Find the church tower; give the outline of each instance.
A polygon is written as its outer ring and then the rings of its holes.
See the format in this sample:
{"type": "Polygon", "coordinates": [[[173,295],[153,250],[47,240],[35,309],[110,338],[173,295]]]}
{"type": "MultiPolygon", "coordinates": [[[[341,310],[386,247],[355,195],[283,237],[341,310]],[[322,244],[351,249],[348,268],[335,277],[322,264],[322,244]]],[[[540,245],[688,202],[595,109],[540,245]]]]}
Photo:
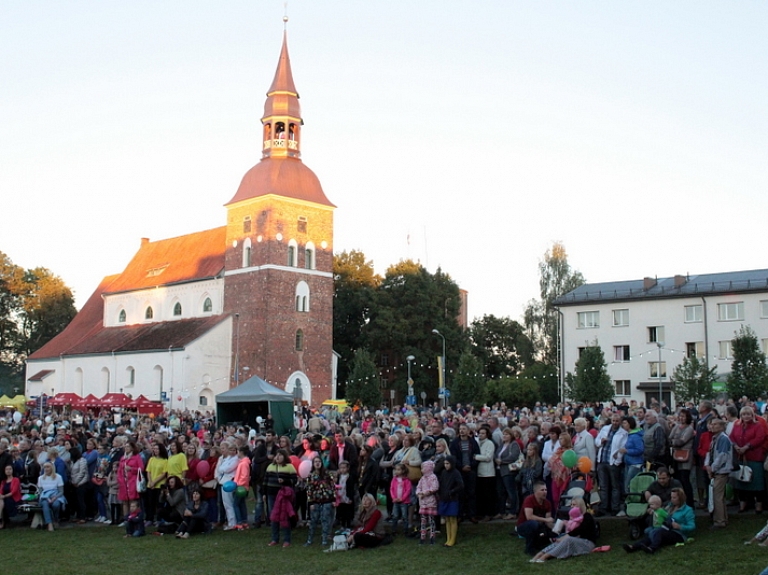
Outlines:
{"type": "Polygon", "coordinates": [[[286,38],[285,32],[275,77],[268,91],[262,119],[262,156],[260,161],[245,174],[235,195],[227,204],[225,283],[224,310],[233,316],[233,354],[231,386],[237,385],[254,374],[314,404],[331,397],[332,364],[333,278],[333,205],[327,198],[317,177],[301,160],[301,134],[303,127],[298,94],[293,79],[286,38]]]}

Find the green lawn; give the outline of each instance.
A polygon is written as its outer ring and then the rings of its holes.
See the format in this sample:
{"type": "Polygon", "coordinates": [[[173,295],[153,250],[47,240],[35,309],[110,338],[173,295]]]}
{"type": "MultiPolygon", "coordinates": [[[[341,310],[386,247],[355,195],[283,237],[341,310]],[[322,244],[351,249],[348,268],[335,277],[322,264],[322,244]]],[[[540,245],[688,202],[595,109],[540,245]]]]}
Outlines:
{"type": "Polygon", "coordinates": [[[550,574],[624,574],[636,569],[651,575],[709,573],[748,575],[757,574],[768,565],[768,548],[742,545],[765,524],[765,518],[751,514],[732,518],[729,529],[712,533],[706,516],[698,518],[699,529],[694,542],[679,548],[665,548],[653,556],[640,552],[628,556],[621,548],[621,544],[628,541],[627,521],[617,519],[602,520],[601,544],[613,546],[611,552],[536,565],[529,564],[521,540],[509,536],[511,522],[497,522],[479,525],[461,524],[459,531],[459,544],[454,548],[420,546],[413,540],[398,538],[392,545],[374,550],[355,550],[344,553],[323,553],[319,545],[304,549],[306,529],[295,529],[293,546],[288,549],[266,547],[269,530],[263,529],[242,532],[215,532],[209,536],[195,536],[187,540],[178,540],[171,536],[124,539],[122,528],[101,526],[65,527],[53,533],[25,528],[0,531],[0,546],[3,558],[3,571],[10,574],[79,575],[123,574],[128,575],[179,575],[202,573],[206,575],[295,574],[343,574],[365,572],[390,575],[473,573],[508,573],[541,571],[550,574]]]}

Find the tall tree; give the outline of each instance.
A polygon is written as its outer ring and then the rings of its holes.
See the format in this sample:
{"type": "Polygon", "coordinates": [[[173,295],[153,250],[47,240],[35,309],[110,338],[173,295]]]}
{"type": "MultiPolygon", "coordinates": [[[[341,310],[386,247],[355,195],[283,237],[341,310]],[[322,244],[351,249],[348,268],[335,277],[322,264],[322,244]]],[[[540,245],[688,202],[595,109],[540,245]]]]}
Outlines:
{"type": "Polygon", "coordinates": [[[534,343],[539,358],[546,363],[557,364],[557,330],[558,322],[557,313],[554,307],[554,300],[585,283],[583,275],[578,271],[572,269],[567,257],[566,249],[562,242],[555,242],[552,247],[544,254],[544,258],[539,264],[539,273],[540,301],[533,300],[529,302],[524,313],[525,325],[529,332],[529,336],[534,343]]]}
{"type": "Polygon", "coordinates": [[[379,374],[376,366],[370,353],[364,349],[360,348],[355,351],[350,373],[346,388],[345,399],[351,404],[360,403],[360,405],[376,408],[381,405],[382,399],[379,382],[379,374]]]}
{"type": "Polygon", "coordinates": [[[734,332],[735,336],[731,342],[733,358],[731,372],[727,378],[727,388],[731,397],[737,400],[743,396],[753,400],[765,395],[768,388],[768,367],[766,363],[766,355],[761,351],[756,334],[749,326],[741,326],[739,333],[734,332]]]}
{"type": "Polygon", "coordinates": [[[44,345],[64,329],[74,317],[76,313],[72,291],[60,278],[47,269],[39,267],[28,271],[25,275],[25,279],[27,286],[23,304],[24,316],[24,330],[26,337],[24,353],[28,355],[44,345]]]}
{"type": "Polygon", "coordinates": [[[603,352],[598,344],[595,342],[583,350],[575,366],[575,373],[566,378],[568,389],[568,394],[573,400],[581,402],[598,402],[607,401],[613,398],[614,393],[603,352]]]}
{"type": "Polygon", "coordinates": [[[493,315],[486,315],[482,318],[473,321],[469,330],[469,335],[472,345],[472,352],[480,359],[483,364],[486,377],[495,378],[514,375],[527,366],[532,365],[534,352],[532,343],[519,323],[507,317],[497,317],[493,315]]]}
{"type": "Polygon", "coordinates": [[[717,377],[717,368],[713,367],[708,369],[705,363],[694,356],[695,357],[685,357],[682,364],[675,367],[671,380],[676,398],[683,401],[691,401],[697,404],[703,399],[711,399],[713,396],[713,385],[717,377]]]}
{"type": "Polygon", "coordinates": [[[451,403],[474,404],[482,403],[485,397],[485,379],[482,361],[469,351],[465,351],[460,356],[457,369],[452,378],[451,391],[451,403]]]}

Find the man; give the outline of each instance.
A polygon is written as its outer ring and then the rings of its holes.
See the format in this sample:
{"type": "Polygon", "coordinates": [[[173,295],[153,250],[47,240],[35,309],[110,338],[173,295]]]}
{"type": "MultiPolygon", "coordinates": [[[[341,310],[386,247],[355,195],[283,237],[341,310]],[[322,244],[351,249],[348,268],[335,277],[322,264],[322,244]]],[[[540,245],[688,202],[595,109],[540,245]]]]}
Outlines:
{"type": "Polygon", "coordinates": [[[725,501],[725,490],[730,473],[733,469],[732,464],[733,450],[731,441],[725,433],[725,422],[711,417],[709,424],[709,430],[712,435],[710,448],[705,459],[704,468],[710,478],[714,480],[713,491],[713,524],[711,529],[716,530],[726,527],[728,522],[727,508],[725,501]]]}
{"type": "Polygon", "coordinates": [[[540,480],[533,484],[533,493],[525,498],[517,520],[516,534],[525,539],[525,551],[528,555],[532,555],[549,545],[553,536],[552,529],[554,522],[552,515],[552,504],[547,498],[547,491],[546,484],[540,480]]]}
{"type": "Polygon", "coordinates": [[[653,466],[663,465],[666,461],[667,457],[667,437],[664,429],[658,420],[658,414],[653,410],[647,410],[645,416],[643,428],[644,432],[643,440],[644,444],[644,457],[646,464],[653,466]]]}
{"type": "Polygon", "coordinates": [[[611,425],[603,425],[595,441],[595,445],[597,449],[597,471],[600,497],[601,499],[598,514],[605,515],[611,513],[617,516],[627,515],[622,508],[623,468],[623,454],[621,450],[625,445],[627,438],[627,433],[621,426],[621,414],[615,411],[611,416],[611,425]]]}
{"type": "Polygon", "coordinates": [[[461,473],[464,486],[463,497],[461,508],[462,516],[477,524],[475,498],[476,472],[477,472],[478,462],[475,457],[480,453],[479,445],[475,439],[470,436],[469,429],[466,424],[461,424],[459,428],[459,435],[451,443],[449,448],[451,453],[456,460],[458,469],[461,473]]]}
{"type": "Polygon", "coordinates": [[[503,441],[502,431],[499,425],[499,420],[497,416],[493,416],[488,419],[488,424],[491,430],[491,437],[497,449],[503,441]]]}
{"type": "Polygon", "coordinates": [[[682,488],[682,484],[676,479],[672,479],[667,468],[663,467],[659,467],[657,470],[657,479],[649,485],[648,489],[644,493],[645,500],[648,501],[651,496],[659,496],[664,506],[670,501],[672,489],[677,488],[682,488]]]}
{"type": "Polygon", "coordinates": [[[443,422],[437,419],[431,423],[430,428],[430,436],[436,444],[438,439],[445,439],[446,443],[450,443],[449,437],[444,433],[443,428],[443,422]]]}
{"type": "MultiPolygon", "coordinates": [[[[708,491],[707,486],[709,482],[708,474],[704,469],[704,462],[709,451],[712,436],[709,430],[709,422],[715,417],[712,402],[708,400],[702,400],[699,405],[698,412],[698,420],[695,427],[694,446],[697,492],[698,492],[698,506],[701,510],[707,507],[706,503],[708,495],[708,491]]],[[[693,502],[689,503],[693,508],[693,502]]]]}
{"type": "Polygon", "coordinates": [[[328,470],[337,472],[339,461],[345,461],[349,462],[350,469],[350,473],[353,477],[357,477],[358,467],[358,453],[357,448],[353,442],[345,437],[341,431],[337,431],[334,435],[334,443],[331,447],[329,453],[329,461],[328,470]]]}

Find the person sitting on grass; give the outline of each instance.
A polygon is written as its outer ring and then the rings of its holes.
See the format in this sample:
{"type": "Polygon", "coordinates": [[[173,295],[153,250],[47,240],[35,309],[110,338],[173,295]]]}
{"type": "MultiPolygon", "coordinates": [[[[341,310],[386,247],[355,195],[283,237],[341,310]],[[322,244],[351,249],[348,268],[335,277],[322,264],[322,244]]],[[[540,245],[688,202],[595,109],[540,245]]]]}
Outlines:
{"type": "Polygon", "coordinates": [[[183,514],[183,520],[180,524],[175,537],[185,539],[189,538],[191,533],[210,533],[211,526],[207,519],[208,509],[208,503],[202,497],[202,491],[198,488],[194,488],[190,495],[190,501],[183,514]]]}
{"type": "Polygon", "coordinates": [[[137,500],[132,500],[129,505],[129,509],[128,514],[125,518],[125,527],[126,531],[125,538],[132,537],[140,537],[145,535],[144,514],[137,500]]]}
{"type": "Polygon", "coordinates": [[[768,547],[768,522],[751,540],[745,542],[745,545],[749,545],[756,542],[759,546],[768,547]]]}
{"type": "Polygon", "coordinates": [[[353,524],[354,529],[348,536],[347,540],[349,544],[359,548],[372,548],[380,546],[385,535],[383,516],[381,512],[377,509],[377,502],[373,495],[367,493],[363,495],[357,516],[353,524]]]}
{"type": "Polygon", "coordinates": [[[525,539],[525,552],[530,555],[534,555],[549,544],[555,535],[552,531],[554,520],[552,516],[552,504],[547,498],[547,487],[543,481],[539,481],[534,484],[534,493],[525,498],[518,519],[516,531],[519,536],[525,539]]]}
{"type": "Polygon", "coordinates": [[[686,504],[686,498],[683,488],[676,487],[672,489],[670,502],[666,509],[668,515],[661,527],[655,527],[646,533],[645,537],[636,544],[626,544],[622,547],[628,552],[641,550],[653,555],[661,546],[675,545],[679,543],[683,543],[691,536],[695,529],[695,516],[692,508],[686,504]]]}
{"type": "Polygon", "coordinates": [[[586,505],[582,497],[574,497],[571,501],[570,519],[566,525],[567,534],[562,536],[535,555],[530,562],[535,563],[540,563],[552,558],[564,559],[576,556],[589,554],[594,550],[598,535],[596,523],[592,514],[587,512],[586,505]]]}

